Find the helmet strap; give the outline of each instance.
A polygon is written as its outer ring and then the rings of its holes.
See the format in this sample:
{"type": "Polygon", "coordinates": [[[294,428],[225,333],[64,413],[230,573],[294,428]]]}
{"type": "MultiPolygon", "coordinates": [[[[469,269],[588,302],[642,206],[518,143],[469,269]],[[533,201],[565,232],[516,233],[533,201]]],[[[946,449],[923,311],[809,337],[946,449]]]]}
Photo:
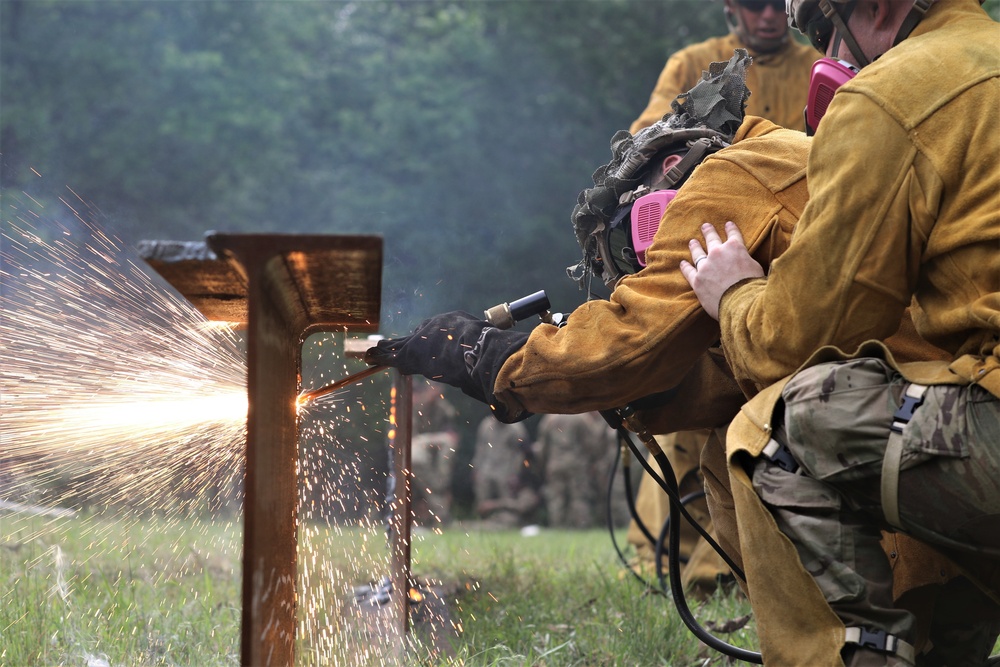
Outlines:
{"type": "Polygon", "coordinates": [[[652,189],[666,189],[675,188],[707,155],[710,151],[715,152],[727,144],[718,138],[712,139],[703,137],[687,143],[688,147],[683,157],[678,160],[666,163],[660,177],[650,185],[652,189]]]}
{"type": "Polygon", "coordinates": [[[839,48],[839,42],[842,38],[847,44],[849,49],[856,59],[859,69],[867,66],[870,62],[848,28],[847,22],[857,3],[850,3],[843,17],[839,13],[834,3],[829,0],[820,0],[820,7],[825,17],[831,21],[835,28],[837,35],[834,44],[834,58],[839,48]]]}
{"type": "Polygon", "coordinates": [[[897,45],[908,37],[917,24],[922,20],[932,4],[935,0],[914,0],[912,8],[903,21],[893,42],[893,46],[897,45]]]}

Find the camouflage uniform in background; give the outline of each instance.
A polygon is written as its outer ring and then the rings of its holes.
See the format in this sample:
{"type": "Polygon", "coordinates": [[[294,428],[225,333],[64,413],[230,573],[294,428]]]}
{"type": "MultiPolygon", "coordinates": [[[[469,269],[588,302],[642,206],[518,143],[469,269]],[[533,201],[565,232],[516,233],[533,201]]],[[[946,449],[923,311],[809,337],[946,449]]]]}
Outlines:
{"type": "MultiPolygon", "coordinates": [[[[585,413],[591,416],[596,455],[591,468],[591,483],[598,495],[594,515],[596,525],[603,526],[607,524],[609,508],[613,525],[617,528],[627,527],[631,518],[626,497],[621,462],[616,469],[615,463],[620,447],[617,433],[597,412],[585,413]],[[609,475],[614,475],[609,498],[608,493],[609,475]]],[[[630,465],[629,473],[633,490],[638,486],[642,469],[638,463],[630,465]]]]}
{"type": "Polygon", "coordinates": [[[607,442],[595,428],[595,417],[603,423],[603,419],[597,413],[551,414],[543,416],[539,424],[538,437],[535,448],[544,471],[544,494],[550,527],[582,529],[591,527],[594,523],[596,502],[602,497],[601,488],[595,484],[592,469],[596,461],[604,461],[604,452],[600,451],[607,442]]]}
{"type": "Polygon", "coordinates": [[[537,522],[537,515],[542,503],[540,491],[540,471],[530,455],[530,442],[527,430],[522,423],[505,424],[498,421],[491,415],[483,419],[477,430],[476,447],[472,463],[473,471],[472,477],[477,511],[480,517],[497,527],[512,528],[537,522]]]}
{"type": "Polygon", "coordinates": [[[425,527],[450,523],[451,486],[458,445],[458,436],[454,426],[457,411],[432,384],[419,384],[414,387],[413,402],[413,434],[411,444],[412,498],[414,516],[417,524],[425,527]]]}

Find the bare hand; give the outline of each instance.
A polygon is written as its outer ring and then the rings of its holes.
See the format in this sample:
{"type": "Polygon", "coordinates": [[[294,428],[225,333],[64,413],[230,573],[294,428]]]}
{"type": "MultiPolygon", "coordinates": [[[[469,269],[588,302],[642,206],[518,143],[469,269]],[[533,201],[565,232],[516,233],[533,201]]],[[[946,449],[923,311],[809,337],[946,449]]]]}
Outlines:
{"type": "Polygon", "coordinates": [[[701,228],[705,241],[705,248],[696,238],[688,242],[692,258],[690,262],[682,260],[680,264],[681,272],[694,291],[706,312],[715,319],[719,320],[719,304],[725,291],[737,282],[749,278],[764,277],[763,267],[750,256],[738,227],[731,221],[725,224],[727,239],[723,242],[711,223],[704,223],[701,228]]]}

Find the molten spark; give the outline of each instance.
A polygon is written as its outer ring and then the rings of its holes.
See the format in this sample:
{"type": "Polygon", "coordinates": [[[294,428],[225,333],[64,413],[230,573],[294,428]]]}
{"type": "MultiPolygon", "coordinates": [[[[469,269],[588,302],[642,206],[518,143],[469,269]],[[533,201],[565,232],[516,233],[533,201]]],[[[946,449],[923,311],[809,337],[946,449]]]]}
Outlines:
{"type": "Polygon", "coordinates": [[[234,334],[211,324],[186,301],[143,269],[144,265],[117,240],[98,229],[82,200],[57,210],[58,219],[43,218],[34,210],[42,206],[29,197],[28,207],[8,203],[12,219],[5,219],[0,254],[0,462],[12,473],[0,495],[8,499],[31,498],[54,504],[140,502],[147,510],[170,505],[182,487],[186,502],[195,503],[227,486],[238,494],[247,411],[244,355],[234,334]]]}
{"type": "MultiPolygon", "coordinates": [[[[0,511],[16,512],[13,523],[3,514],[7,536],[16,532],[21,543],[58,539],[60,521],[82,523],[93,538],[90,553],[66,553],[76,567],[106,559],[131,564],[149,535],[180,526],[207,536],[188,534],[159,553],[152,584],[171,580],[172,563],[220,559],[222,572],[231,571],[239,550],[239,529],[232,512],[205,513],[223,504],[233,511],[241,497],[247,412],[246,367],[241,342],[231,330],[209,322],[118,242],[92,222],[95,211],[79,198],[60,199],[54,214],[47,213],[40,197],[12,201],[4,192],[0,262],[0,502],[0,511]],[[48,515],[53,508],[82,506],[92,507],[94,513],[48,515]]],[[[370,497],[345,492],[369,472],[347,454],[351,444],[338,441],[337,426],[349,422],[350,408],[344,397],[324,390],[323,400],[300,400],[299,569],[300,638],[316,664],[363,664],[360,648],[368,645],[340,623],[348,597],[342,587],[388,571],[383,519],[374,510],[363,514],[352,527],[338,518],[358,514],[358,507],[383,507],[383,490],[370,497]],[[340,410],[332,419],[329,411],[335,401],[340,410]]],[[[69,626],[66,644],[83,646],[89,627],[69,626]]],[[[199,589],[186,590],[187,580],[172,582],[190,599],[198,599],[199,589]]],[[[18,625],[35,622],[27,616],[0,630],[18,635],[18,625]]],[[[130,625],[119,630],[122,640],[136,629],[130,625]]],[[[185,613],[183,595],[177,608],[164,610],[185,613]]]]}

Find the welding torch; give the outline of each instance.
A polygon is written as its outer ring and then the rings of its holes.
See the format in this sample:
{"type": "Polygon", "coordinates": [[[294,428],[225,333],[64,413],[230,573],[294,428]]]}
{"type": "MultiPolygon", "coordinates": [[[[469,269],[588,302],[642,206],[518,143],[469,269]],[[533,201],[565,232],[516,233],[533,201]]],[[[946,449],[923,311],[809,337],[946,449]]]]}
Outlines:
{"type": "Polygon", "coordinates": [[[302,406],[310,403],[319,398],[330,394],[340,389],[360,381],[379,372],[389,369],[391,367],[384,365],[378,365],[370,367],[349,375],[337,381],[314,390],[301,392],[296,399],[297,405],[302,406]]]}
{"type": "MultiPolygon", "coordinates": [[[[509,329],[517,323],[534,315],[538,315],[542,321],[559,326],[565,323],[565,315],[551,313],[549,300],[545,292],[542,290],[511,302],[498,304],[484,311],[484,319],[491,325],[499,329],[509,329]]],[[[313,390],[300,393],[296,400],[297,406],[303,406],[391,367],[384,365],[376,365],[346,376],[337,381],[313,390]]],[[[345,356],[356,358],[363,358],[366,351],[381,339],[381,336],[370,336],[366,339],[349,339],[345,341],[345,356]]]]}
{"type": "MultiPolygon", "coordinates": [[[[343,388],[361,381],[366,378],[390,368],[385,365],[375,365],[344,377],[339,380],[316,389],[301,392],[295,401],[298,406],[303,406],[343,388]]],[[[384,337],[373,335],[363,339],[349,338],[345,340],[344,347],[345,356],[359,359],[364,357],[364,353],[384,337]]]]}

